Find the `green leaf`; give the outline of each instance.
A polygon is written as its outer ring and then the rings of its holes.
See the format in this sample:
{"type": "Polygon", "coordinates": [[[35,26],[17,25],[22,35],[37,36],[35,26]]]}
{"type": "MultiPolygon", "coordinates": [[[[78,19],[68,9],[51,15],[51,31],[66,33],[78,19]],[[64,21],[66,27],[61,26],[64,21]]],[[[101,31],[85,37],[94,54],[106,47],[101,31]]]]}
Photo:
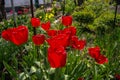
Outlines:
{"type": "Polygon", "coordinates": [[[30,70],[30,73],[35,73],[37,71],[36,67],[32,66],[30,70]]]}
{"type": "Polygon", "coordinates": [[[19,74],[19,80],[24,80],[28,78],[29,76],[29,75],[23,72],[19,74]]]}
{"type": "Polygon", "coordinates": [[[3,62],[3,63],[5,67],[12,77],[17,78],[17,74],[15,70],[9,65],[4,61],[3,62]]]}

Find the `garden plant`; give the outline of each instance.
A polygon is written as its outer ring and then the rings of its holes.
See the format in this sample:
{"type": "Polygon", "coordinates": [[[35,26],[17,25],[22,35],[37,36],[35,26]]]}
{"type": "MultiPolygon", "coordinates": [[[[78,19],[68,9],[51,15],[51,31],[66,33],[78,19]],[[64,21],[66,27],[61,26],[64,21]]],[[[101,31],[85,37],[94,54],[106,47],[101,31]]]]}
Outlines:
{"type": "Polygon", "coordinates": [[[75,5],[73,0],[65,0],[65,7],[63,2],[59,2],[61,5],[58,10],[54,5],[58,2],[56,1],[53,3],[50,11],[46,12],[43,5],[35,11],[35,15],[31,18],[28,14],[23,14],[18,16],[16,20],[18,26],[14,26],[14,22],[12,18],[8,20],[3,20],[0,24],[0,80],[120,80],[120,14],[117,14],[116,22],[114,25],[114,9],[110,8],[116,4],[109,4],[109,0],[85,0],[83,4],[79,6],[75,5]],[[65,10],[64,14],[61,13],[65,10]]]}

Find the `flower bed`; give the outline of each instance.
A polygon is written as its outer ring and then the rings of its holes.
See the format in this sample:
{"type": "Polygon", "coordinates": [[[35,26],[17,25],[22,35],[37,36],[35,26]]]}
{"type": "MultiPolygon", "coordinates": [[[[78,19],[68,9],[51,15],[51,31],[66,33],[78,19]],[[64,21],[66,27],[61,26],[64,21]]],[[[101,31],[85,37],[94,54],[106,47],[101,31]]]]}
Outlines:
{"type": "Polygon", "coordinates": [[[96,1],[87,0],[83,5],[83,6],[78,7],[74,7],[74,9],[69,8],[68,5],[73,5],[72,1],[67,1],[66,5],[67,5],[65,13],[71,15],[64,15],[58,18],[57,18],[53,15],[52,17],[48,17],[49,15],[47,14],[54,14],[54,10],[45,14],[44,10],[39,10],[35,12],[36,14],[34,18],[31,18],[25,15],[22,15],[17,18],[17,27],[14,27],[12,19],[8,21],[4,21],[1,25],[2,26],[0,32],[1,32],[0,45],[0,76],[1,74],[0,79],[4,80],[9,79],[15,79],[24,80],[28,79],[35,80],[106,80],[117,79],[119,80],[120,75],[120,54],[119,56],[120,50],[119,51],[120,43],[120,29],[118,24],[120,19],[118,13],[117,21],[115,25],[113,19],[114,19],[113,14],[112,12],[108,14],[111,10],[109,10],[109,5],[98,0],[96,1]],[[105,11],[107,7],[108,11],[105,12],[105,11]],[[100,6],[95,6],[98,4],[100,6]]]}

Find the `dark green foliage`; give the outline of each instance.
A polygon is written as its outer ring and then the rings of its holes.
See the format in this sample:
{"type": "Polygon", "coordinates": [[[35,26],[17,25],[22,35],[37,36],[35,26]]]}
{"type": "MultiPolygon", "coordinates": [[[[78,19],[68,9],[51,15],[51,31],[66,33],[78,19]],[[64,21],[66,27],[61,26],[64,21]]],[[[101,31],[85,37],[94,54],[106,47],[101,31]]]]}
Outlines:
{"type": "Polygon", "coordinates": [[[77,12],[74,12],[73,14],[73,18],[77,21],[82,24],[88,24],[93,23],[95,17],[93,13],[94,12],[81,11],[77,12]]]}

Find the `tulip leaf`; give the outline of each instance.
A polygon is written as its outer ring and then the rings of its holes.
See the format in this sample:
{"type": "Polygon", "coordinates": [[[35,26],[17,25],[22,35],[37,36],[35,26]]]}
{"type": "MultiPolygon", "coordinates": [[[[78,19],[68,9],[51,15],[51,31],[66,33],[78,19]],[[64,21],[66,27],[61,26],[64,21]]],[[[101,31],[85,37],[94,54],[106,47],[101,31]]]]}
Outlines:
{"type": "Polygon", "coordinates": [[[9,65],[4,61],[3,62],[3,63],[5,67],[10,74],[12,76],[16,78],[17,78],[17,74],[15,70],[9,65]]]}
{"type": "Polygon", "coordinates": [[[24,79],[28,78],[28,74],[27,74],[23,72],[19,74],[19,80],[26,80],[24,79]]]}

